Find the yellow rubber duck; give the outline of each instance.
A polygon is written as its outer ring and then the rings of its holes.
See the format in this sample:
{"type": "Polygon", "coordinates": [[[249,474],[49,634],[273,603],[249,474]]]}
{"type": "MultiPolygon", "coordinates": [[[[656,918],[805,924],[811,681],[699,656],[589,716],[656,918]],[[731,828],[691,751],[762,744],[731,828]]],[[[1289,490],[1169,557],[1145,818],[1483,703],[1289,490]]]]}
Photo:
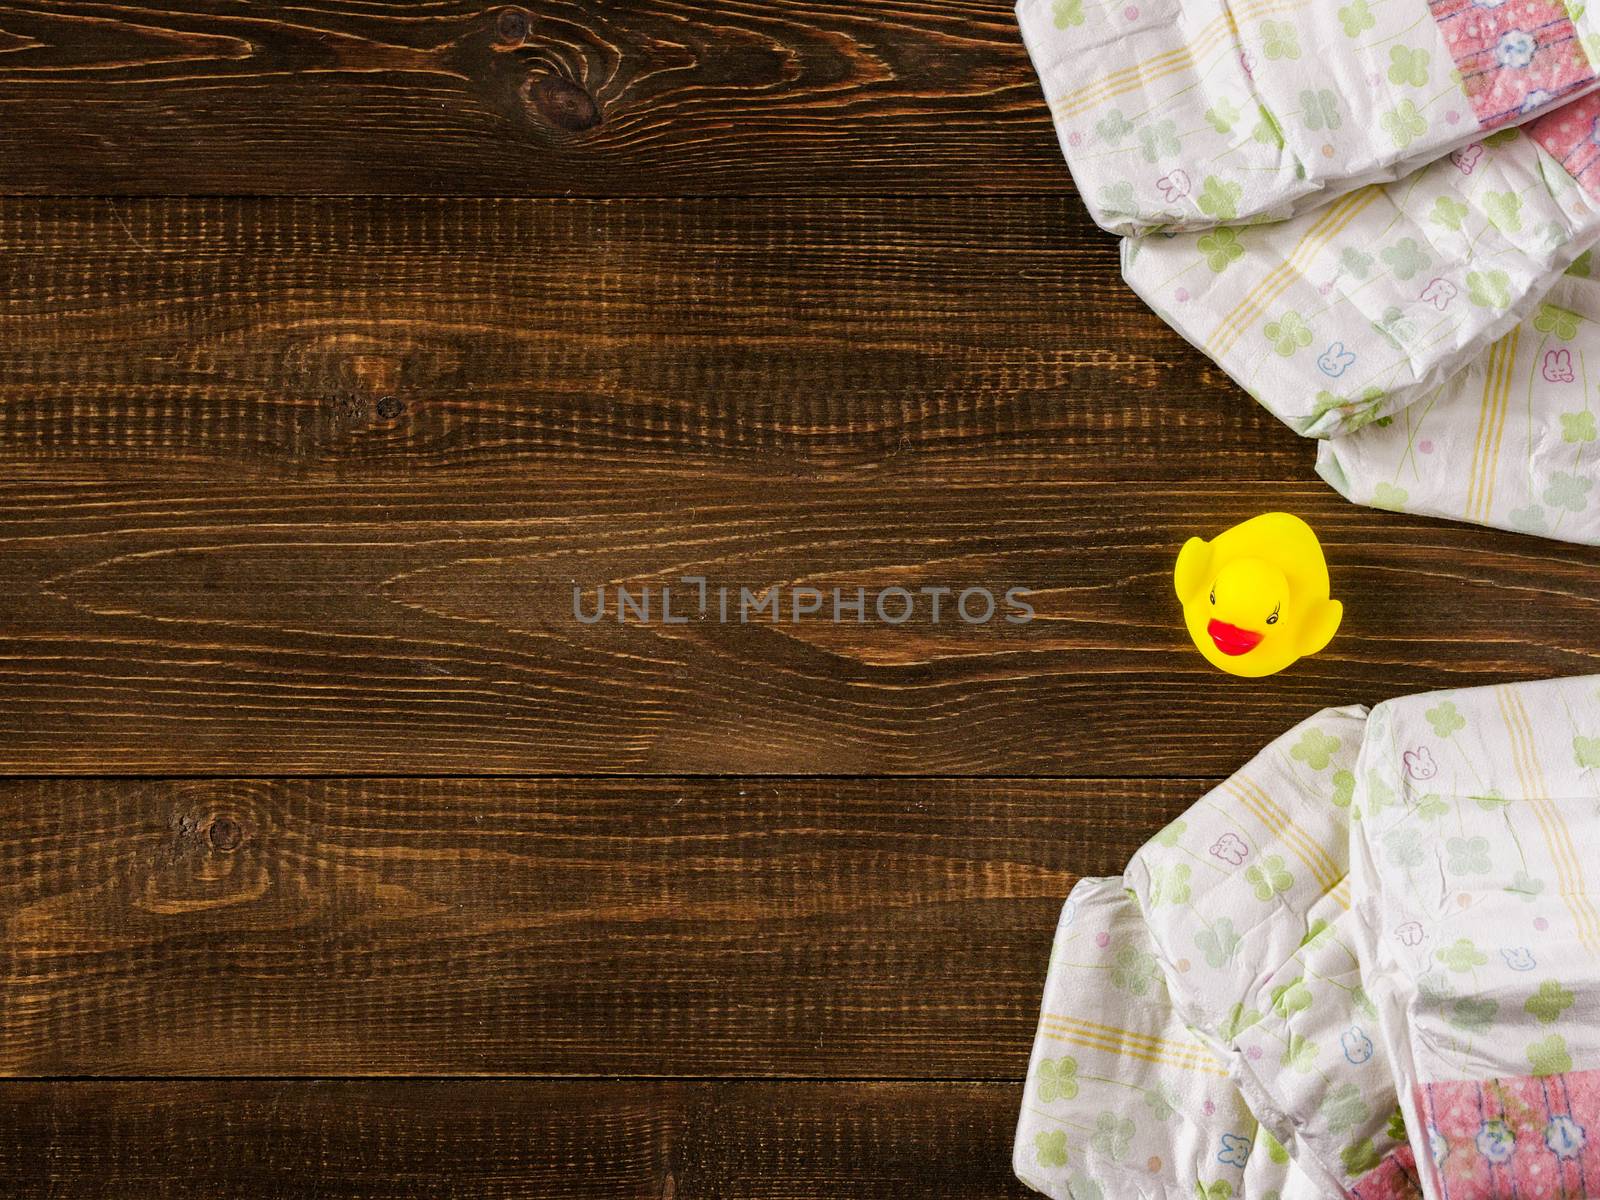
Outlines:
{"type": "Polygon", "coordinates": [[[1258,516],[1228,530],[1209,542],[1192,537],[1178,555],[1174,577],[1189,633],[1200,653],[1217,668],[1237,676],[1257,678],[1283,671],[1301,657],[1316,654],[1328,645],[1342,622],[1343,604],[1330,598],[1330,582],[1324,554],[1315,533],[1304,521],[1290,514],[1275,512],[1258,516]]]}

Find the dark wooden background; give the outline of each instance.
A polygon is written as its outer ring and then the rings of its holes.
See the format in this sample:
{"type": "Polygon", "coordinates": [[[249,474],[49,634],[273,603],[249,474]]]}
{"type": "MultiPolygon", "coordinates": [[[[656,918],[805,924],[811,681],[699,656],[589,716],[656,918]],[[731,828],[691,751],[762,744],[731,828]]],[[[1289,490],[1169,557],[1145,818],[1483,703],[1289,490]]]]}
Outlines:
{"type": "Polygon", "coordinates": [[[0,2],[0,790],[0,1193],[22,1197],[676,1198],[1013,1197],[1008,1144],[1056,911],[1077,875],[1116,872],[1140,841],[1279,731],[1318,708],[1429,688],[1600,670],[1600,553],[1349,507],[1313,477],[1313,450],[1260,412],[1135,301],[1075,198],[1005,0],[560,0],[524,9],[399,0],[0,2]],[[1332,650],[1267,683],[1228,680],[1187,649],[1167,578],[1181,540],[1281,506],[1321,529],[1349,618],[1332,650]],[[579,626],[570,616],[571,584],[662,584],[689,572],[734,585],[1033,587],[1032,625],[579,626]]]}

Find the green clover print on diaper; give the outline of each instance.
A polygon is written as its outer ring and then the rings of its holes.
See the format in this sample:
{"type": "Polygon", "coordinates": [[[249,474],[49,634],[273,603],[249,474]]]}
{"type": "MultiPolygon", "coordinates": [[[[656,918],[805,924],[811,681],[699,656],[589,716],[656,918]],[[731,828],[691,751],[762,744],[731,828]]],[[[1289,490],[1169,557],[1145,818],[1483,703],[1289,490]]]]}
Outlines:
{"type": "Polygon", "coordinates": [[[1097,1119],[1095,1132],[1090,1139],[1090,1147],[1101,1155],[1115,1162],[1125,1157],[1136,1129],[1135,1123],[1131,1119],[1121,1118],[1111,1112],[1101,1112],[1097,1119]]]}
{"type": "Polygon", "coordinates": [[[1390,82],[1399,85],[1407,85],[1420,88],[1427,85],[1429,76],[1428,69],[1430,55],[1425,50],[1397,46],[1390,49],[1390,63],[1387,74],[1390,82]]]}
{"type": "Polygon", "coordinates": [[[1370,1137],[1345,1147],[1340,1154],[1341,1162],[1348,1176],[1353,1178],[1364,1174],[1378,1166],[1381,1161],[1381,1155],[1370,1137]]]}
{"type": "Polygon", "coordinates": [[[1275,895],[1288,891],[1294,884],[1293,875],[1286,869],[1283,858],[1278,855],[1269,855],[1258,864],[1247,869],[1245,876],[1246,882],[1252,885],[1256,898],[1264,902],[1272,900],[1275,895]]]}
{"type": "Polygon", "coordinates": [[[1249,1009],[1242,1003],[1236,1003],[1219,1026],[1218,1033],[1225,1041],[1234,1042],[1243,1032],[1259,1023],[1263,1017],[1255,1009],[1249,1009]]]}
{"type": "Polygon", "coordinates": [[[1332,756],[1340,748],[1341,740],[1314,728],[1306,730],[1291,751],[1291,757],[1306,764],[1314,771],[1324,771],[1331,764],[1332,756]]]}
{"type": "Polygon", "coordinates": [[[1573,740],[1574,755],[1578,766],[1585,769],[1600,769],[1600,737],[1589,737],[1581,735],[1576,735],[1573,740]]]}
{"type": "Polygon", "coordinates": [[[1311,993],[1305,985],[1303,977],[1299,977],[1273,989],[1271,993],[1271,1004],[1274,1011],[1286,1021],[1296,1013],[1309,1009],[1313,1002],[1311,993]]]}
{"type": "Polygon", "coordinates": [[[1204,235],[1198,239],[1197,245],[1211,271],[1219,274],[1244,255],[1244,247],[1240,244],[1236,231],[1230,228],[1220,228],[1204,235]]]}
{"type": "Polygon", "coordinates": [[[1571,342],[1578,332],[1580,319],[1577,313],[1562,307],[1548,303],[1542,303],[1534,322],[1535,331],[1552,335],[1563,341],[1571,342]]]}
{"type": "Polygon", "coordinates": [[[1413,102],[1409,99],[1403,101],[1394,109],[1384,113],[1380,119],[1380,126],[1399,149],[1403,149],[1427,131],[1427,123],[1413,102]]]}
{"type": "Polygon", "coordinates": [[[1486,965],[1489,961],[1487,955],[1480,951],[1470,939],[1460,938],[1450,946],[1436,951],[1435,959],[1454,972],[1465,973],[1486,965]]]}
{"type": "Polygon", "coordinates": [[[1231,181],[1226,181],[1216,176],[1206,176],[1197,203],[1202,212],[1217,221],[1227,221],[1235,218],[1237,214],[1237,205],[1243,194],[1242,185],[1231,181]]]}
{"type": "Polygon", "coordinates": [[[1335,93],[1329,89],[1303,90],[1300,95],[1303,122],[1308,130],[1315,131],[1325,129],[1331,131],[1339,129],[1342,122],[1335,93]]]}
{"type": "Polygon", "coordinates": [[[1181,148],[1175,122],[1169,119],[1139,130],[1139,138],[1142,156],[1147,163],[1155,163],[1164,155],[1177,154],[1181,148]]]}
{"type": "Polygon", "coordinates": [[[1545,887],[1544,881],[1533,876],[1522,870],[1518,870],[1514,874],[1511,882],[1504,890],[1528,903],[1537,899],[1545,887]]]}
{"type": "Polygon", "coordinates": [[[1241,938],[1235,931],[1232,921],[1226,917],[1219,917],[1210,928],[1197,931],[1194,937],[1195,944],[1204,956],[1208,965],[1219,969],[1231,961],[1241,943],[1241,938]]]}
{"type": "Polygon", "coordinates": [[[1337,13],[1346,37],[1355,38],[1374,27],[1377,21],[1371,11],[1369,0],[1352,0],[1352,2],[1340,8],[1337,13]]]}
{"type": "Polygon", "coordinates": [[[1454,232],[1459,232],[1470,211],[1465,204],[1450,197],[1438,197],[1429,218],[1432,222],[1454,232]]]}
{"type": "Polygon", "coordinates": [[[1498,1002],[1487,998],[1461,997],[1452,1002],[1446,1014],[1446,1019],[1449,1024],[1468,1033],[1482,1033],[1490,1028],[1499,1008],[1498,1002]]]}
{"type": "Polygon", "coordinates": [[[1169,849],[1177,846],[1182,836],[1187,831],[1187,822],[1180,818],[1169,823],[1153,837],[1152,841],[1156,844],[1169,849]]]}
{"type": "Polygon", "coordinates": [[[1360,1090],[1355,1084],[1345,1083],[1332,1088],[1323,1101],[1320,1110],[1328,1131],[1337,1137],[1353,1131],[1369,1119],[1372,1111],[1363,1098],[1360,1090]]]}
{"type": "Polygon", "coordinates": [[[1269,60],[1297,60],[1301,54],[1296,27],[1288,22],[1267,20],[1262,22],[1260,29],[1263,42],[1263,52],[1269,60]]]}
{"type": "Polygon", "coordinates": [[[1355,777],[1353,773],[1347,770],[1340,770],[1333,775],[1333,792],[1331,798],[1333,804],[1339,808],[1349,808],[1354,798],[1355,777]]]}
{"type": "Polygon", "coordinates": [[[1290,309],[1277,319],[1268,323],[1264,329],[1265,338],[1272,344],[1277,354],[1285,358],[1293,356],[1297,350],[1310,345],[1313,335],[1298,312],[1290,309]]]}
{"type": "Polygon", "coordinates": [[[1532,1044],[1527,1049],[1527,1057],[1534,1075],[1545,1076],[1564,1074],[1572,1070],[1573,1063],[1564,1038],[1558,1034],[1551,1035],[1532,1044]]]}
{"type": "Polygon", "coordinates": [[[1137,996],[1147,995],[1155,985],[1159,972],[1159,966],[1154,956],[1125,945],[1115,955],[1110,974],[1113,985],[1137,996]]]}
{"type": "Polygon", "coordinates": [[[1419,831],[1414,826],[1402,826],[1385,835],[1383,843],[1387,859],[1393,865],[1407,871],[1417,868],[1427,859],[1419,831]]]}
{"type": "Polygon", "coordinates": [[[1586,410],[1578,412],[1563,413],[1560,418],[1563,429],[1563,441],[1568,444],[1582,444],[1600,439],[1600,431],[1597,427],[1595,412],[1586,410]]]}
{"type": "Polygon", "coordinates": [[[1041,1103],[1049,1104],[1057,1100],[1071,1100],[1079,1094],[1079,1084],[1077,1080],[1077,1061],[1068,1056],[1053,1060],[1043,1060],[1039,1067],[1038,1097],[1041,1103]]]}
{"type": "Polygon", "coordinates": [[[1219,97],[1215,105],[1204,111],[1204,118],[1218,134],[1229,134],[1241,115],[1240,110],[1227,97],[1219,97]]]}
{"type": "Polygon", "coordinates": [[[1285,144],[1285,139],[1278,121],[1267,106],[1263,105],[1258,107],[1258,121],[1252,133],[1253,140],[1264,145],[1268,145],[1281,150],[1285,144]]]}
{"type": "Polygon", "coordinates": [[[1327,945],[1334,937],[1333,929],[1329,922],[1319,917],[1309,925],[1299,944],[1302,950],[1317,950],[1327,945]]]}
{"type": "Polygon", "coordinates": [[[1292,1034],[1289,1038],[1280,1061],[1283,1066],[1291,1068],[1303,1074],[1309,1074],[1315,1070],[1318,1051],[1317,1044],[1298,1034],[1292,1034]]]}
{"type": "Polygon", "coordinates": [[[1170,866],[1153,866],[1150,870],[1149,902],[1153,908],[1165,905],[1177,906],[1187,903],[1191,895],[1190,879],[1192,870],[1187,863],[1170,866]]]}
{"type": "Polygon", "coordinates": [[[1096,135],[1109,146],[1116,146],[1129,134],[1133,132],[1134,126],[1119,109],[1113,109],[1097,122],[1094,128],[1096,135]]]}
{"type": "Polygon", "coordinates": [[[1484,207],[1490,223],[1502,232],[1507,234],[1520,232],[1523,224],[1521,214],[1523,202],[1520,196],[1513,192],[1488,192],[1485,198],[1484,207]]]}
{"type": "Polygon", "coordinates": [[[1542,983],[1538,991],[1525,1002],[1524,1009],[1542,1024],[1554,1024],[1575,1002],[1574,993],[1566,989],[1557,980],[1548,980],[1542,983]]]}
{"type": "Polygon", "coordinates": [[[1167,1121],[1177,1114],[1181,1099],[1174,1087],[1165,1081],[1158,1081],[1145,1093],[1144,1100],[1157,1121],[1167,1121]]]}
{"type": "Polygon", "coordinates": [[[1439,820],[1448,815],[1450,811],[1450,807],[1438,793],[1429,793],[1420,798],[1416,807],[1416,812],[1419,818],[1429,821],[1439,820]]]}
{"type": "Polygon", "coordinates": [[[1469,838],[1451,837],[1446,841],[1448,860],[1447,869],[1451,875],[1474,875],[1487,874],[1491,869],[1488,839],[1478,836],[1469,838]]]}
{"type": "Polygon", "coordinates": [[[1054,0],[1052,12],[1055,26],[1060,29],[1084,25],[1085,19],[1083,0],[1054,0]]]}
{"type": "Polygon", "coordinates": [[[1398,512],[1403,510],[1409,500],[1409,493],[1407,489],[1385,481],[1378,483],[1375,487],[1371,502],[1374,507],[1385,510],[1398,512]]]}
{"type": "Polygon", "coordinates": [[[1592,487],[1592,480],[1567,472],[1554,472],[1543,494],[1544,502],[1554,508],[1574,512],[1584,511],[1588,505],[1588,494],[1592,487]]]}
{"type": "Polygon", "coordinates": [[[1475,306],[1499,310],[1507,308],[1510,302],[1509,277],[1504,270],[1495,269],[1483,272],[1470,272],[1467,277],[1469,301],[1475,306]]]}
{"type": "Polygon", "coordinates": [[[1068,1152],[1065,1132],[1061,1130],[1039,1131],[1035,1136],[1034,1142],[1036,1158],[1040,1166],[1047,1168],[1064,1168],[1068,1163],[1068,1152]]]}
{"type": "Polygon", "coordinates": [[[1460,713],[1454,702],[1446,700],[1426,711],[1425,716],[1437,737],[1445,739],[1466,728],[1466,720],[1460,713]]]}
{"type": "Polygon", "coordinates": [[[1425,271],[1433,261],[1413,237],[1405,237],[1400,239],[1393,245],[1381,251],[1380,256],[1399,280],[1408,281],[1425,271]]]}

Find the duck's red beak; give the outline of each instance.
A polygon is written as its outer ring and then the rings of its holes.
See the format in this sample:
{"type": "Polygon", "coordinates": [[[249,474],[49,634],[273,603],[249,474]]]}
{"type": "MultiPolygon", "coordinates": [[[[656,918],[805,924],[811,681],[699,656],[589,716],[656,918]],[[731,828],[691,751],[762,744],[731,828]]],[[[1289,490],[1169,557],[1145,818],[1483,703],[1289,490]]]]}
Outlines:
{"type": "Polygon", "coordinates": [[[1230,656],[1241,656],[1256,648],[1263,640],[1264,634],[1244,629],[1213,619],[1206,629],[1219,650],[1224,654],[1230,656]]]}

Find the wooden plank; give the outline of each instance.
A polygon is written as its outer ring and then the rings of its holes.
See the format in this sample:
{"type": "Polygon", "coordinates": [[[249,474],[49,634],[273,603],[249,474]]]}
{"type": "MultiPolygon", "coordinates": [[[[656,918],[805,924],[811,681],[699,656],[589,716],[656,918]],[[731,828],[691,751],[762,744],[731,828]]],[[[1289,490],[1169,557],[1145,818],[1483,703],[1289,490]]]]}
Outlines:
{"type": "Polygon", "coordinates": [[[1320,707],[1439,686],[1595,670],[1593,552],[1353,510],[1310,478],[1311,449],[1223,384],[1115,280],[1111,245],[1055,201],[1011,200],[1002,223],[983,199],[853,201],[5,201],[0,210],[0,729],[0,770],[16,773],[750,773],[1190,775],[1226,773],[1286,725],[1320,707]],[[1350,623],[1332,653],[1268,683],[1244,684],[1211,673],[1187,646],[1165,579],[1183,539],[1277,506],[1301,511],[1326,533],[1350,623]],[[1028,625],[933,623],[927,604],[907,625],[800,623],[583,626],[572,617],[572,587],[661,587],[691,573],[731,588],[1029,588],[1040,618],[1028,625]],[[1540,640],[1503,617],[1541,588],[1540,640]]]}
{"type": "Polygon", "coordinates": [[[1313,450],[1249,401],[1143,307],[1119,279],[1115,243],[1060,200],[1008,198],[1000,220],[993,199],[648,202],[156,201],[0,201],[0,466],[44,478],[130,468],[166,479],[206,472],[351,478],[474,470],[525,479],[532,464],[587,465],[684,475],[738,465],[783,479],[951,473],[1059,479],[1306,478],[1313,450]]]}
{"type": "Polygon", "coordinates": [[[1434,688],[1600,671],[1598,551],[1357,510],[1319,484],[1120,485],[943,479],[832,482],[727,474],[677,480],[531,467],[523,480],[439,479],[356,484],[98,481],[0,484],[0,771],[33,774],[751,774],[1189,776],[1229,773],[1274,735],[1320,708],[1434,688]],[[1267,681],[1240,681],[1213,671],[1190,646],[1169,584],[1182,540],[1279,506],[1306,516],[1323,534],[1347,624],[1329,651],[1267,681]],[[983,624],[960,621],[946,597],[936,623],[927,587],[996,598],[995,617],[983,624]],[[1001,597],[1027,587],[1034,620],[1011,624],[1001,597]],[[831,611],[833,591],[867,597],[867,621],[831,611]],[[618,585],[636,601],[651,588],[650,620],[619,610],[618,585]],[[739,602],[777,586],[782,619],[739,602]],[[711,594],[702,613],[684,576],[704,576],[711,594]],[[670,586],[678,624],[664,624],[660,595],[670,586]],[[575,610],[591,616],[604,587],[607,618],[584,625],[575,610]],[[912,592],[913,619],[893,625],[906,606],[889,588],[912,592]],[[1507,616],[1537,602],[1537,628],[1507,616]]]}
{"type": "Polygon", "coordinates": [[[1205,790],[1199,783],[743,780],[644,781],[44,781],[0,783],[0,1075],[114,1075],[611,1074],[898,1077],[1020,1077],[1024,1070],[1057,914],[1078,873],[1119,873],[1136,846],[1205,790]]]}
{"type": "Polygon", "coordinates": [[[523,7],[451,0],[233,4],[210,0],[111,4],[93,0],[9,0],[0,7],[0,187],[11,192],[75,194],[350,194],[623,195],[1069,191],[1071,185],[1008,0],[880,0],[868,6],[804,0],[551,0],[523,7]]]}
{"type": "Polygon", "coordinates": [[[225,201],[0,202],[0,655],[0,770],[15,773],[709,773],[1191,775],[1226,773],[1287,725],[1320,707],[1441,686],[1596,670],[1594,552],[1354,510],[1309,476],[1310,448],[1218,382],[1113,278],[1109,239],[1086,235],[1057,201],[1017,201],[997,223],[988,201],[926,200],[825,202],[225,201]],[[1225,680],[1189,649],[1165,580],[1183,539],[1280,506],[1312,518],[1327,537],[1349,624],[1330,654],[1264,684],[1225,680]],[[738,589],[1032,588],[1039,620],[969,626],[924,604],[906,625],[833,623],[829,613],[765,624],[579,624],[572,589],[663,587],[687,574],[738,589]],[[1539,639],[1504,617],[1540,589],[1539,639]]]}
{"type": "Polygon", "coordinates": [[[1010,1144],[1021,1087],[1013,1083],[623,1082],[533,1081],[62,1083],[0,1086],[0,1170],[25,1196],[156,1200],[264,1200],[313,1195],[322,1200],[594,1200],[737,1197],[741,1200],[1003,1200],[1031,1196],[1010,1174],[1010,1144]]]}

